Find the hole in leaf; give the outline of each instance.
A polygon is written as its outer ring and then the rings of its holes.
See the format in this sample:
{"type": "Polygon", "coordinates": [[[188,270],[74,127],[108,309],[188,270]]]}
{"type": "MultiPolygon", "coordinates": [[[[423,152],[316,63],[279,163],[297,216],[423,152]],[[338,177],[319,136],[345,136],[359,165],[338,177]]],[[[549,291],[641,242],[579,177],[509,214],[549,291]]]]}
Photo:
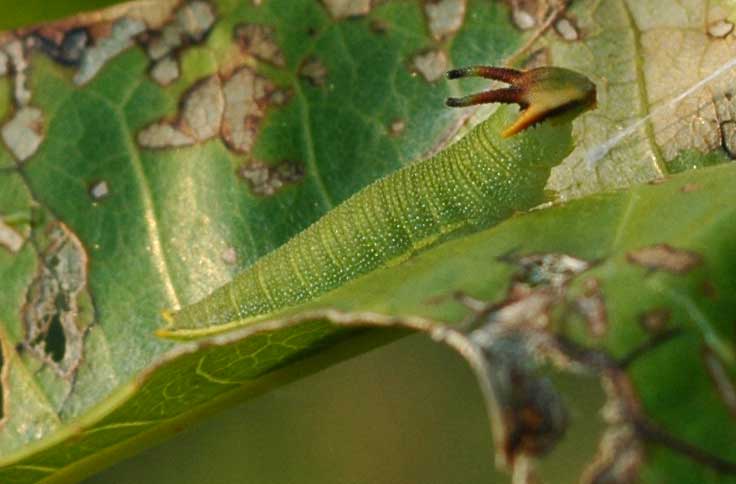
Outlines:
{"type": "Polygon", "coordinates": [[[86,253],[81,243],[73,232],[60,222],[51,222],[45,233],[46,244],[40,251],[40,266],[36,276],[27,289],[26,300],[22,314],[25,333],[23,346],[25,350],[51,368],[58,377],[68,380],[73,376],[82,359],[84,331],[89,323],[89,315],[86,311],[86,305],[80,306],[80,301],[87,302],[86,283],[86,253]]]}
{"type": "Polygon", "coordinates": [[[60,318],[60,313],[56,313],[52,318],[47,332],[44,339],[46,352],[57,364],[63,360],[66,349],[66,338],[60,318]]]}

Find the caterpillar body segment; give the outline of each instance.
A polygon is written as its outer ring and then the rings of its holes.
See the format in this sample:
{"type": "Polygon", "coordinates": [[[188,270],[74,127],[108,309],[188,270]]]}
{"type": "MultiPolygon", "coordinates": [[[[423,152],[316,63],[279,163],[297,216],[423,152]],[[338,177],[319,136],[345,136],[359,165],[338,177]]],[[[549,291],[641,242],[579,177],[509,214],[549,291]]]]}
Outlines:
{"type": "Polygon", "coordinates": [[[409,165],[361,190],[280,247],[257,261],[227,284],[203,299],[167,316],[168,325],[157,332],[163,337],[190,338],[216,333],[268,317],[271,313],[313,298],[377,268],[401,262],[416,253],[459,234],[478,231],[503,221],[515,212],[527,210],[545,201],[544,187],[552,169],[573,150],[572,119],[595,104],[595,87],[587,78],[571,71],[557,68],[542,68],[524,72],[507,69],[477,67],[448,72],[450,78],[478,75],[500,79],[511,84],[509,88],[493,90],[459,99],[447,99],[450,106],[464,106],[481,102],[516,103],[523,109],[520,117],[516,106],[503,106],[464,137],[433,157],[409,165]]]}

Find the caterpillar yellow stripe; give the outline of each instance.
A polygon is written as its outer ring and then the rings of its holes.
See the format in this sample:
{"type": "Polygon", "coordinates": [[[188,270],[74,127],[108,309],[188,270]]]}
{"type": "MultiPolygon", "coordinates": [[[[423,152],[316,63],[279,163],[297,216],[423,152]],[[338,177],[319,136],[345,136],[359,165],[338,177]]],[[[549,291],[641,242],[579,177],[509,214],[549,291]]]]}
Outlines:
{"type": "Polygon", "coordinates": [[[162,337],[195,338],[242,326],[264,318],[276,311],[311,299],[375,269],[403,261],[420,251],[449,238],[483,229],[499,223],[516,212],[527,210],[545,201],[544,188],[552,168],[563,160],[573,149],[572,120],[596,104],[596,86],[585,76],[564,68],[544,67],[526,71],[486,66],[475,66],[448,72],[449,79],[477,76],[503,81],[510,87],[486,91],[463,98],[448,98],[447,106],[467,106],[480,103],[497,102],[520,106],[503,106],[461,139],[433,157],[412,164],[367,186],[280,247],[260,259],[228,283],[200,301],[172,313],[166,312],[167,325],[156,333],[162,337]]]}

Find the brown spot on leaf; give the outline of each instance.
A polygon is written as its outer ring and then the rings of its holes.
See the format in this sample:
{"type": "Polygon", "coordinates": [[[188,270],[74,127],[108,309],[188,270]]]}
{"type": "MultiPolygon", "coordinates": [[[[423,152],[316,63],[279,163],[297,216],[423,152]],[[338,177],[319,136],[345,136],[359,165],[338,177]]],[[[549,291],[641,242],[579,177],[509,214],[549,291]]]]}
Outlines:
{"type": "MultiPolygon", "coordinates": [[[[103,40],[108,37],[110,37],[113,31],[114,22],[118,19],[111,19],[113,20],[101,21],[87,26],[87,28],[93,41],[92,44],[96,43],[99,40],[103,40]]],[[[145,23],[145,19],[136,19],[145,23]]]]}
{"type": "Polygon", "coordinates": [[[115,57],[125,50],[134,45],[133,38],[137,35],[141,33],[146,29],[146,25],[143,21],[124,17],[114,22],[109,36],[98,40],[94,45],[88,48],[83,52],[79,69],[74,78],[74,82],[78,85],[83,85],[93,79],[109,60],[115,57]]]}
{"type": "Polygon", "coordinates": [[[92,183],[89,188],[89,192],[90,196],[93,200],[98,201],[108,197],[110,193],[108,183],[104,180],[103,180],[92,183]]]}
{"type": "Polygon", "coordinates": [[[214,8],[206,1],[193,1],[186,3],[176,11],[175,15],[158,31],[149,30],[143,39],[148,54],[153,63],[151,70],[151,77],[162,86],[168,85],[179,77],[180,69],[175,55],[187,46],[203,42],[216,20],[214,8]]]}
{"type": "Polygon", "coordinates": [[[322,0],[322,2],[330,14],[334,19],[339,20],[350,17],[361,16],[368,14],[371,8],[371,0],[322,0]]]}
{"type": "Polygon", "coordinates": [[[167,148],[191,145],[209,140],[219,135],[231,150],[241,153],[248,153],[255,143],[262,120],[269,105],[282,105],[288,101],[288,93],[275,88],[269,80],[257,74],[249,67],[240,67],[228,78],[222,81],[220,76],[214,75],[201,80],[184,95],[178,117],[173,121],[162,119],[148,126],[138,133],[138,141],[141,146],[149,148],[167,148]]]}
{"type": "Polygon", "coordinates": [[[212,5],[208,1],[196,0],[187,2],[177,11],[174,24],[185,33],[189,40],[197,42],[202,40],[216,21],[216,14],[212,5]]]}
{"type": "Polygon", "coordinates": [[[650,246],[641,248],[627,253],[627,260],[631,263],[653,270],[661,270],[673,273],[680,274],[686,273],[698,266],[702,263],[702,257],[697,253],[692,251],[674,248],[667,244],[657,244],[650,246]]]}
{"type": "Polygon", "coordinates": [[[223,139],[232,150],[243,153],[249,152],[255,143],[262,120],[275,89],[269,80],[255,73],[251,68],[243,67],[235,72],[225,83],[223,89],[225,105],[221,131],[223,139]]]}
{"type": "Polygon", "coordinates": [[[12,73],[14,86],[13,93],[13,98],[17,107],[21,107],[27,105],[31,99],[31,93],[27,85],[27,74],[28,62],[26,56],[26,51],[23,41],[19,39],[13,39],[1,47],[5,56],[5,70],[12,73]]]}
{"type": "Polygon", "coordinates": [[[202,1],[187,2],[177,11],[172,20],[162,27],[159,32],[150,32],[147,44],[147,52],[152,60],[160,59],[188,44],[201,42],[216,20],[214,9],[209,3],[202,1]]]}
{"type": "Polygon", "coordinates": [[[291,93],[282,89],[276,89],[271,94],[269,102],[276,106],[281,106],[285,105],[289,98],[291,93]]]}
{"type": "Polygon", "coordinates": [[[0,133],[5,144],[17,160],[22,162],[28,159],[35,154],[44,139],[44,129],[43,114],[40,109],[29,106],[24,106],[16,111],[13,117],[2,126],[0,133]]]}
{"type": "Polygon", "coordinates": [[[401,134],[405,130],[406,126],[406,122],[402,119],[397,119],[391,123],[389,131],[392,136],[397,136],[401,134]]]}
{"type": "Polygon", "coordinates": [[[25,237],[14,228],[4,222],[2,218],[0,218],[0,245],[12,253],[16,253],[20,251],[25,241],[25,237]]]}
{"type": "Polygon", "coordinates": [[[513,254],[501,256],[500,260],[517,265],[520,269],[515,277],[516,281],[527,283],[532,286],[547,285],[554,287],[562,287],[575,276],[588,270],[594,263],[563,253],[542,253],[540,254],[532,254],[518,257],[513,254]]]}
{"type": "Polygon", "coordinates": [[[601,290],[599,281],[595,278],[589,278],[584,281],[583,286],[583,294],[575,300],[575,306],[580,314],[581,314],[588,324],[588,329],[592,336],[596,337],[600,337],[604,335],[608,326],[607,312],[604,298],[601,290]]]}
{"type": "Polygon", "coordinates": [[[218,76],[211,76],[199,82],[184,95],[180,116],[175,122],[159,121],[143,129],[138,135],[138,141],[143,147],[152,148],[160,148],[190,145],[208,140],[218,135],[222,121],[223,113],[225,109],[225,100],[221,84],[218,76]]]}
{"type": "Polygon", "coordinates": [[[155,62],[152,67],[150,73],[151,77],[161,86],[167,86],[179,78],[180,72],[179,64],[175,57],[169,55],[155,62]]]}
{"type": "Polygon", "coordinates": [[[220,125],[225,107],[225,99],[219,77],[212,76],[195,85],[189,92],[184,100],[184,106],[180,123],[179,129],[200,142],[213,138],[219,133],[220,125]]]}
{"type": "Polygon", "coordinates": [[[722,19],[710,23],[708,26],[708,35],[715,38],[724,38],[732,32],[734,28],[734,24],[726,19],[722,19]]]}
{"type": "Polygon", "coordinates": [[[175,127],[166,123],[156,123],[146,128],[140,132],[137,137],[138,142],[141,146],[151,148],[168,148],[194,145],[196,141],[180,131],[175,127]]]}
{"type": "Polygon", "coordinates": [[[443,77],[444,73],[447,71],[449,62],[447,56],[443,50],[433,49],[415,55],[412,59],[411,64],[411,70],[419,74],[430,83],[438,80],[443,77]]]}
{"type": "Polygon", "coordinates": [[[639,316],[639,322],[644,330],[651,334],[661,334],[666,329],[670,322],[671,316],[671,311],[666,308],[658,308],[645,312],[639,316]]]}
{"type": "Polygon", "coordinates": [[[698,191],[702,188],[702,185],[698,184],[699,183],[689,182],[691,183],[687,183],[681,187],[680,191],[684,193],[688,193],[698,191]]]}
{"type": "Polygon", "coordinates": [[[424,5],[425,12],[428,20],[429,29],[433,37],[437,40],[441,40],[453,34],[459,30],[462,25],[464,19],[466,8],[466,0],[427,0],[424,5]]]}
{"type": "MultiPolygon", "coordinates": [[[[495,327],[500,328],[515,329],[526,328],[533,332],[549,328],[554,307],[564,304],[568,285],[576,275],[586,271],[593,265],[589,262],[562,253],[536,254],[517,256],[512,253],[501,256],[500,260],[516,265],[518,269],[513,278],[504,300],[491,304],[476,300],[462,293],[456,294],[456,299],[473,312],[470,320],[465,322],[472,324],[479,321],[492,321],[495,327]]],[[[605,325],[605,308],[602,304],[602,296],[596,293],[596,288],[590,288],[591,294],[582,296],[584,301],[578,311],[589,311],[583,314],[593,319],[592,325],[605,325]],[[593,301],[600,297],[601,301],[593,301]]]]}
{"type": "Polygon", "coordinates": [[[83,12],[57,21],[46,23],[39,27],[22,28],[16,31],[19,35],[23,36],[36,33],[52,40],[57,43],[61,42],[66,32],[83,27],[88,29],[93,40],[108,36],[113,22],[123,17],[145,22],[148,29],[155,30],[170,22],[175,10],[182,4],[182,0],[157,0],[155,1],[142,1],[126,2],[110,7],[87,12],[83,12]]]}
{"type": "Polygon", "coordinates": [[[554,288],[544,287],[535,289],[523,283],[514,283],[510,288],[507,299],[495,307],[492,313],[493,319],[508,327],[531,326],[541,328],[549,326],[551,308],[559,302],[560,295],[554,288]]]}
{"type": "Polygon", "coordinates": [[[237,254],[236,250],[232,247],[227,247],[222,253],[221,257],[224,262],[229,265],[235,265],[237,261],[237,254]]]}
{"type": "Polygon", "coordinates": [[[63,223],[55,222],[48,227],[46,248],[40,256],[40,262],[38,272],[28,288],[21,316],[24,332],[24,348],[63,378],[70,379],[83,358],[83,338],[90,322],[80,316],[79,299],[86,290],[87,280],[87,255],[79,239],[63,223]]]}
{"type": "Polygon", "coordinates": [[[521,30],[527,30],[531,29],[536,26],[536,21],[533,15],[524,10],[518,9],[513,11],[512,16],[514,22],[517,27],[521,30]]]}
{"type": "MultiPolygon", "coordinates": [[[[519,269],[514,275],[505,299],[497,303],[491,304],[476,300],[461,293],[456,294],[456,298],[473,312],[471,323],[484,320],[492,321],[496,328],[526,328],[532,331],[542,330],[550,325],[553,308],[564,303],[568,285],[575,276],[587,270],[593,265],[589,262],[561,253],[522,255],[506,254],[499,259],[516,265],[519,269]]],[[[590,310],[590,318],[602,318],[598,312],[602,311],[605,319],[605,307],[591,301],[586,301],[584,310],[590,310]]],[[[596,288],[591,288],[590,300],[600,296],[596,294],[596,288]]],[[[594,324],[601,324],[600,319],[596,319],[594,324]]]]}
{"type": "Polygon", "coordinates": [[[259,161],[253,161],[241,167],[238,174],[247,181],[252,193],[258,196],[272,196],[286,186],[297,183],[303,179],[304,175],[304,168],[299,164],[292,161],[284,161],[275,166],[269,166],[259,161]]]}
{"type": "Polygon", "coordinates": [[[327,74],[327,70],[323,63],[316,57],[313,56],[306,59],[300,68],[299,71],[300,76],[310,81],[312,85],[319,87],[325,85],[327,74]]]}
{"type": "Polygon", "coordinates": [[[261,60],[275,65],[281,67],[285,66],[285,60],[281,51],[275,39],[275,32],[271,27],[255,24],[240,24],[234,27],[234,35],[237,42],[248,54],[261,60]]]}
{"type": "Polygon", "coordinates": [[[513,23],[521,30],[528,30],[534,28],[538,23],[538,18],[541,12],[541,6],[539,0],[509,0],[513,23]]]}
{"type": "Polygon", "coordinates": [[[578,28],[572,20],[566,17],[561,17],[554,25],[555,31],[565,40],[570,42],[580,40],[580,33],[578,28]]]}
{"type": "Polygon", "coordinates": [[[388,23],[380,19],[373,19],[370,23],[370,28],[373,33],[381,35],[385,34],[389,29],[390,27],[388,23]]]}

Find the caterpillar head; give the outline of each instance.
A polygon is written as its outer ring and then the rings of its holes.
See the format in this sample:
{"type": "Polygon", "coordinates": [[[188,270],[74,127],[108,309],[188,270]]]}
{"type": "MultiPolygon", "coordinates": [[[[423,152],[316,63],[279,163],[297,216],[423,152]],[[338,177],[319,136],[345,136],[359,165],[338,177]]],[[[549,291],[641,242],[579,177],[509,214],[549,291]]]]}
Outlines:
{"type": "Polygon", "coordinates": [[[489,90],[461,98],[448,98],[446,104],[452,107],[460,107],[493,102],[518,104],[522,110],[521,116],[500,134],[504,137],[512,136],[535,124],[545,120],[557,118],[569,120],[596,106],[596,87],[587,77],[572,70],[556,67],[541,67],[525,71],[491,66],[474,66],[449,71],[446,77],[453,79],[468,77],[481,77],[501,81],[510,85],[506,88],[489,90]]]}

